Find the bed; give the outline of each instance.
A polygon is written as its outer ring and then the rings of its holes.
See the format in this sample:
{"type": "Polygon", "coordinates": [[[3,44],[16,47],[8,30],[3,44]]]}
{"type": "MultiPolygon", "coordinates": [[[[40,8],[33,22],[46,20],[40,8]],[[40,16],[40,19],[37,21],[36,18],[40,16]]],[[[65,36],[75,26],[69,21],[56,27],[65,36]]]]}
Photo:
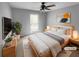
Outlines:
{"type": "MultiPolygon", "coordinates": [[[[68,44],[70,36],[69,30],[71,27],[72,26],[68,27],[64,27],[66,28],[63,30],[62,31],[63,27],[61,26],[56,26],[56,28],[55,26],[56,30],[51,29],[53,30],[49,30],[45,32],[40,32],[30,35],[28,39],[29,39],[29,43],[36,55],[36,56],[43,57],[53,57],[51,56],[56,57],[58,53],[62,51],[62,48],[68,44]],[[67,32],[68,29],[68,33],[63,33],[65,32],[63,31],[67,32]],[[69,36],[68,34],[69,32],[69,36]]],[[[52,26],[51,28],[53,28],[52,26]]]]}

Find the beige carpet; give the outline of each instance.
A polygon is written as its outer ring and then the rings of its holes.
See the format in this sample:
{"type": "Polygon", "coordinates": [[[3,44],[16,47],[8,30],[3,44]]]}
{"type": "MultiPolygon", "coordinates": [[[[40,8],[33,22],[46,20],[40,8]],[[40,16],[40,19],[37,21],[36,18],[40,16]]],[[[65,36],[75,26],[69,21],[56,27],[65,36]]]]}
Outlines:
{"type": "Polygon", "coordinates": [[[23,46],[23,40],[21,39],[22,40],[18,40],[17,44],[16,53],[16,57],[24,57],[24,53],[23,46]]]}
{"type": "Polygon", "coordinates": [[[33,52],[32,54],[32,49],[28,43],[28,41],[27,37],[24,37],[23,39],[23,43],[24,53],[24,57],[34,57],[33,52]]]}
{"type": "Polygon", "coordinates": [[[61,54],[58,54],[58,57],[79,57],[79,50],[76,50],[72,51],[63,51],[59,53],[61,54]]]}

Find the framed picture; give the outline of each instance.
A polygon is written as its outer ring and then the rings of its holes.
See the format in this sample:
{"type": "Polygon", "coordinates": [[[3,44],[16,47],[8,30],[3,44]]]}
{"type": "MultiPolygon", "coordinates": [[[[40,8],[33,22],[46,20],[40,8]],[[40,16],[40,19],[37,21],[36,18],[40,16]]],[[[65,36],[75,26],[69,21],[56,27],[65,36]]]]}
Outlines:
{"type": "Polygon", "coordinates": [[[71,21],[70,17],[71,19],[71,14],[67,12],[60,14],[56,16],[57,18],[57,23],[70,23],[71,21]]]}

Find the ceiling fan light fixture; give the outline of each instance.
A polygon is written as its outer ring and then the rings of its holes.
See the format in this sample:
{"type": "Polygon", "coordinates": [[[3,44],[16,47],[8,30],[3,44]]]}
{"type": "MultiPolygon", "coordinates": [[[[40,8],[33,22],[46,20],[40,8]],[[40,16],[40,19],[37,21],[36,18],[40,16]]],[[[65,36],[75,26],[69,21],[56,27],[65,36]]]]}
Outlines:
{"type": "Polygon", "coordinates": [[[49,8],[49,7],[53,7],[57,5],[54,4],[50,5],[47,6],[44,1],[43,3],[42,1],[40,10],[52,10],[50,9],[49,8]]]}

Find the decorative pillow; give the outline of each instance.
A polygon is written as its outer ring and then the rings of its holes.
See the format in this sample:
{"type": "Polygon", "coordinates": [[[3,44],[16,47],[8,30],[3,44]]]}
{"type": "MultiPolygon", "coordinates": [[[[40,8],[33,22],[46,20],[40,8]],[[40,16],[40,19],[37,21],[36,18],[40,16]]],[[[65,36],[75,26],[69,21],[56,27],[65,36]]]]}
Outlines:
{"type": "Polygon", "coordinates": [[[71,29],[67,29],[65,32],[66,35],[72,35],[73,34],[73,30],[71,29]]]}

